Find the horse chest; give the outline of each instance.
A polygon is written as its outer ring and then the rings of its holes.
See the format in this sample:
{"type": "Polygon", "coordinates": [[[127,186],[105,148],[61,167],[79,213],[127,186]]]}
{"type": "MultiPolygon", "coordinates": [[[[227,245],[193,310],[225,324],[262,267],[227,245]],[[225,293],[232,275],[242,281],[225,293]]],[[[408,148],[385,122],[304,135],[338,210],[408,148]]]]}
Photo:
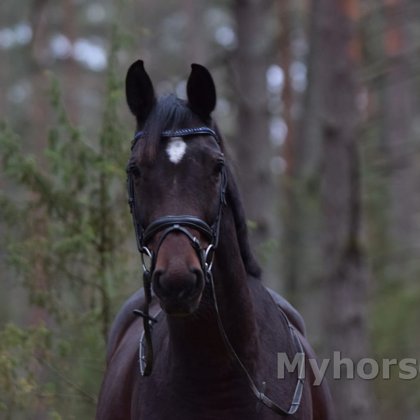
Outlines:
{"type": "MultiPolygon", "coordinates": [[[[222,419],[231,420],[278,420],[283,417],[276,414],[262,405],[256,402],[252,395],[247,394],[245,389],[242,396],[227,394],[220,399],[208,395],[205,402],[196,395],[193,396],[180,393],[175,394],[170,392],[166,393],[162,390],[156,393],[151,393],[142,400],[142,404],[136,413],[133,413],[132,420],[218,420],[222,419]]],[[[311,413],[303,413],[301,412],[287,418],[291,420],[303,419],[308,420],[312,418],[311,413]]]]}
{"type": "Polygon", "coordinates": [[[255,402],[252,398],[237,397],[229,394],[223,395],[206,395],[188,394],[184,392],[176,392],[168,389],[167,392],[158,392],[159,398],[154,393],[154,400],[145,397],[139,411],[139,415],[132,419],[141,420],[145,419],[150,420],[217,420],[223,419],[238,420],[253,420],[262,419],[258,415],[255,402]]]}
{"type": "Polygon", "coordinates": [[[173,378],[169,376],[165,378],[155,379],[148,378],[143,381],[138,401],[142,403],[138,405],[136,415],[131,419],[142,420],[170,420],[213,420],[217,419],[246,420],[255,420],[265,418],[259,416],[259,411],[255,400],[241,377],[214,381],[209,379],[201,378],[195,381],[190,378],[173,378]]]}

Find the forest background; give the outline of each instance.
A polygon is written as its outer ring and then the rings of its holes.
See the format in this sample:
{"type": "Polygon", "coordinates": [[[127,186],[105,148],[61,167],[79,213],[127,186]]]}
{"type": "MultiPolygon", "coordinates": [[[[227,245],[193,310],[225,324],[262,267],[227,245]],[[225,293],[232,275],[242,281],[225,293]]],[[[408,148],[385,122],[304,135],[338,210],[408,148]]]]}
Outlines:
{"type": "MultiPolygon", "coordinates": [[[[254,248],[264,267],[266,283],[287,297],[304,314],[309,338],[320,357],[330,357],[336,351],[356,362],[365,357],[420,360],[418,325],[420,320],[420,187],[420,3],[416,0],[170,0],[166,1],[6,0],[0,4],[0,90],[0,419],[89,419],[94,417],[95,403],[104,367],[105,339],[112,319],[124,299],[140,286],[139,263],[125,197],[125,170],[134,124],[124,101],[125,71],[134,60],[142,57],[159,93],[175,92],[185,98],[185,82],[191,62],[202,63],[212,71],[219,93],[215,116],[228,143],[242,191],[254,248]]],[[[398,366],[393,366],[390,379],[330,379],[339,419],[420,419],[420,379],[404,380],[398,377],[398,366]]]]}

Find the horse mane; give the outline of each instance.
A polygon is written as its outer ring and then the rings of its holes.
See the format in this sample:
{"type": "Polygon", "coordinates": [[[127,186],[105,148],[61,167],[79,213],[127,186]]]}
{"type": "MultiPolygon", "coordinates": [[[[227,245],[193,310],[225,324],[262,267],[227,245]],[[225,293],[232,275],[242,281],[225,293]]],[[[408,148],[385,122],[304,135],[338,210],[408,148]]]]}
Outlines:
{"type": "MultiPolygon", "coordinates": [[[[228,182],[226,194],[227,194],[227,201],[230,205],[233,214],[240,252],[247,274],[253,277],[260,278],[262,273],[261,267],[259,265],[253,254],[249,243],[248,232],[248,228],[246,222],[246,217],[238,187],[231,167],[227,164],[227,172],[228,182]]],[[[223,138],[217,124],[213,122],[211,127],[216,133],[221,142],[221,147],[224,154],[228,155],[225,147],[223,138]]]]}
{"type": "MultiPolygon", "coordinates": [[[[160,98],[153,108],[143,127],[137,127],[148,133],[141,141],[142,146],[141,160],[151,162],[155,159],[163,131],[179,128],[190,127],[194,122],[206,125],[215,130],[217,135],[220,140],[220,146],[223,152],[226,153],[223,138],[217,125],[211,119],[205,120],[194,113],[189,107],[186,101],[179,99],[173,93],[160,98]]],[[[227,192],[227,200],[231,208],[233,214],[241,256],[247,273],[254,277],[261,277],[261,269],[254,256],[249,245],[248,232],[245,215],[239,191],[231,169],[227,166],[228,181],[227,192]]]]}
{"type": "Polygon", "coordinates": [[[227,167],[228,178],[227,195],[227,201],[231,208],[233,214],[241,256],[247,273],[253,277],[260,278],[262,271],[251,250],[248,237],[248,231],[245,213],[239,191],[231,169],[227,167]]]}

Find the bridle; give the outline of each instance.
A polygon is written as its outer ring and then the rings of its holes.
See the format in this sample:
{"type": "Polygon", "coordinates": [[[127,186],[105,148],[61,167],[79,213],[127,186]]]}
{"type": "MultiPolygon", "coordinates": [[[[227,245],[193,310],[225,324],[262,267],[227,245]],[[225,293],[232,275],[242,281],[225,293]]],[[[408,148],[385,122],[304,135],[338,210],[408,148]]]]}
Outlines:
{"type": "MultiPolygon", "coordinates": [[[[246,376],[250,388],[259,402],[280,415],[293,415],[298,409],[301,402],[304,380],[303,362],[299,364],[298,380],[290,407],[287,411],[282,408],[264,394],[265,382],[263,382],[263,391],[259,390],[247,369],[238,356],[230,341],[222,324],[213,280],[212,269],[215,250],[219,242],[220,228],[223,210],[226,200],[227,176],[224,164],[220,173],[219,200],[215,221],[210,225],[200,218],[190,215],[169,215],[158,218],[144,228],[137,218],[138,204],[135,199],[133,175],[128,170],[127,179],[128,201],[132,217],[136,238],[137,246],[141,256],[143,275],[143,283],[145,294],[145,303],[142,310],[136,309],[134,313],[143,318],[144,331],[140,341],[140,371],[143,376],[150,376],[153,366],[152,326],[157,322],[157,318],[149,314],[149,309],[152,299],[151,282],[156,263],[158,253],[167,236],[175,232],[185,235],[191,244],[199,259],[204,278],[211,288],[218,326],[225,345],[232,357],[246,376]],[[203,247],[197,237],[193,235],[189,229],[197,230],[206,240],[207,246],[203,247]],[[148,249],[148,243],[160,232],[160,237],[154,251],[148,249]],[[145,257],[151,261],[149,265],[145,262],[145,257]],[[142,342],[144,337],[146,343],[142,342]]],[[[205,135],[212,136],[220,146],[220,139],[215,131],[208,127],[201,127],[171,130],[166,130],[161,133],[161,138],[180,137],[189,137],[199,135],[205,135]]],[[[284,312],[280,311],[287,323],[297,346],[299,356],[304,357],[302,345],[284,312]]],[[[131,147],[132,151],[138,140],[146,135],[145,131],[140,131],[135,134],[131,147]]]]}
{"type": "MultiPolygon", "coordinates": [[[[135,198],[133,176],[128,170],[127,178],[128,202],[130,206],[138,250],[141,256],[143,275],[143,283],[145,294],[145,304],[143,310],[135,310],[135,313],[143,318],[144,332],[144,337],[146,341],[146,349],[144,359],[139,361],[142,366],[141,372],[143,376],[150,376],[153,365],[153,348],[151,338],[151,329],[156,319],[149,314],[149,308],[152,298],[151,284],[158,253],[165,239],[172,233],[181,233],[187,237],[198,257],[204,279],[209,280],[212,268],[214,252],[218,244],[223,207],[226,203],[225,198],[227,183],[226,169],[222,165],[219,192],[219,202],[215,221],[210,226],[206,221],[191,215],[169,215],[158,218],[145,227],[141,223],[137,218],[138,212],[138,204],[135,198]],[[154,251],[150,250],[148,244],[158,233],[162,233],[154,251]],[[191,233],[190,229],[197,231],[206,239],[207,246],[203,247],[198,238],[191,233]],[[145,263],[147,258],[150,264],[145,263]]],[[[161,132],[161,138],[180,137],[188,137],[200,135],[213,136],[220,146],[220,141],[215,131],[208,127],[197,127],[188,129],[168,130],[161,132]]],[[[131,147],[132,151],[138,141],[147,134],[143,131],[138,131],[134,138],[131,147]]]]}
{"type": "MultiPolygon", "coordinates": [[[[198,254],[202,266],[203,272],[206,269],[205,264],[210,265],[216,247],[219,241],[219,233],[223,207],[226,203],[225,198],[227,183],[226,169],[223,164],[220,171],[221,177],[219,191],[219,199],[218,208],[215,221],[210,225],[202,219],[189,215],[170,215],[161,217],[153,221],[144,228],[140,222],[136,219],[137,209],[137,205],[134,192],[134,181],[132,175],[128,171],[127,184],[129,202],[135,231],[138,250],[142,256],[142,264],[144,272],[153,271],[157,254],[163,242],[168,235],[176,231],[182,233],[187,237],[198,254]],[[151,239],[158,233],[163,231],[154,254],[147,246],[151,239]],[[187,229],[193,229],[201,233],[206,239],[208,243],[207,247],[203,249],[198,239],[187,229]],[[144,257],[145,255],[151,259],[151,269],[148,269],[144,263],[144,257]]],[[[208,135],[214,137],[220,146],[220,141],[215,131],[208,127],[197,127],[188,129],[168,130],[161,132],[161,138],[180,137],[189,137],[199,135],[208,135]]],[[[137,141],[145,136],[145,131],[138,131],[135,136],[132,145],[132,150],[137,141]]]]}
{"type": "MultiPolygon", "coordinates": [[[[227,184],[226,168],[222,165],[220,175],[219,200],[216,218],[212,225],[197,217],[190,215],[170,215],[161,217],[151,222],[148,226],[144,227],[137,218],[137,204],[134,192],[134,182],[133,177],[129,171],[127,178],[128,200],[132,216],[138,249],[142,257],[142,266],[144,274],[148,277],[152,275],[155,266],[157,255],[163,242],[168,235],[174,232],[178,232],[184,234],[189,240],[192,246],[198,255],[204,274],[211,269],[214,253],[219,241],[220,224],[222,216],[223,207],[226,203],[225,197],[227,184]],[[206,248],[202,247],[198,238],[191,233],[188,229],[193,229],[199,232],[206,238],[208,244],[206,248]],[[148,248],[148,244],[154,237],[158,233],[163,231],[156,248],[154,253],[148,248]],[[147,256],[151,261],[150,268],[145,265],[144,256],[147,256]]],[[[167,130],[162,132],[160,136],[164,138],[175,137],[186,137],[200,135],[209,135],[215,138],[219,145],[220,142],[216,132],[208,127],[188,128],[190,129],[167,130]]],[[[144,131],[140,131],[135,134],[132,146],[133,149],[137,141],[146,135],[144,131]]]]}

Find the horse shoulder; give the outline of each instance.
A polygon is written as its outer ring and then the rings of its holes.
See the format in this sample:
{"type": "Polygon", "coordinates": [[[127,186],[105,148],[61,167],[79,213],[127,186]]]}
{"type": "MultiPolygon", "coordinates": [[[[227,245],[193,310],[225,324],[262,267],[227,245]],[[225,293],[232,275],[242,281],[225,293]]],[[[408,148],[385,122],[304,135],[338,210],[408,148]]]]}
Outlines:
{"type": "MultiPolygon", "coordinates": [[[[335,420],[335,415],[331,395],[325,378],[319,386],[314,385],[315,378],[320,376],[319,372],[315,373],[313,369],[317,369],[317,365],[313,363],[309,363],[310,359],[316,360],[316,356],[314,351],[305,336],[305,326],[303,318],[297,310],[283,297],[269,288],[264,287],[273,301],[286,315],[289,321],[295,329],[298,338],[302,345],[305,355],[306,384],[304,392],[307,398],[312,399],[312,420],[335,420]]],[[[252,282],[252,287],[257,294],[260,289],[257,282],[252,282]]],[[[308,418],[308,414],[304,414],[304,418],[308,418]]],[[[309,409],[306,406],[301,409],[309,409]]],[[[269,354],[268,354],[266,359],[269,360],[269,354]]]]}
{"type": "Polygon", "coordinates": [[[313,420],[336,420],[336,415],[330,390],[326,378],[323,379],[320,384],[315,384],[315,381],[321,376],[321,372],[319,370],[318,363],[310,362],[310,360],[317,361],[317,357],[312,347],[306,338],[298,330],[297,334],[302,344],[305,355],[305,372],[306,370],[305,380],[310,384],[310,388],[313,410],[313,420]],[[318,372],[314,372],[316,368],[318,372]]]}
{"type": "Polygon", "coordinates": [[[108,364],[109,363],[121,340],[131,325],[137,318],[133,313],[133,310],[143,307],[145,297],[143,288],[137,291],[129,298],[125,301],[115,318],[109,332],[107,346],[107,354],[106,358],[108,364]]]}
{"type": "Polygon", "coordinates": [[[285,313],[291,324],[304,336],[306,335],[305,323],[301,315],[294,306],[283,297],[271,289],[266,286],[266,289],[277,306],[279,306],[281,310],[285,313]]]}

